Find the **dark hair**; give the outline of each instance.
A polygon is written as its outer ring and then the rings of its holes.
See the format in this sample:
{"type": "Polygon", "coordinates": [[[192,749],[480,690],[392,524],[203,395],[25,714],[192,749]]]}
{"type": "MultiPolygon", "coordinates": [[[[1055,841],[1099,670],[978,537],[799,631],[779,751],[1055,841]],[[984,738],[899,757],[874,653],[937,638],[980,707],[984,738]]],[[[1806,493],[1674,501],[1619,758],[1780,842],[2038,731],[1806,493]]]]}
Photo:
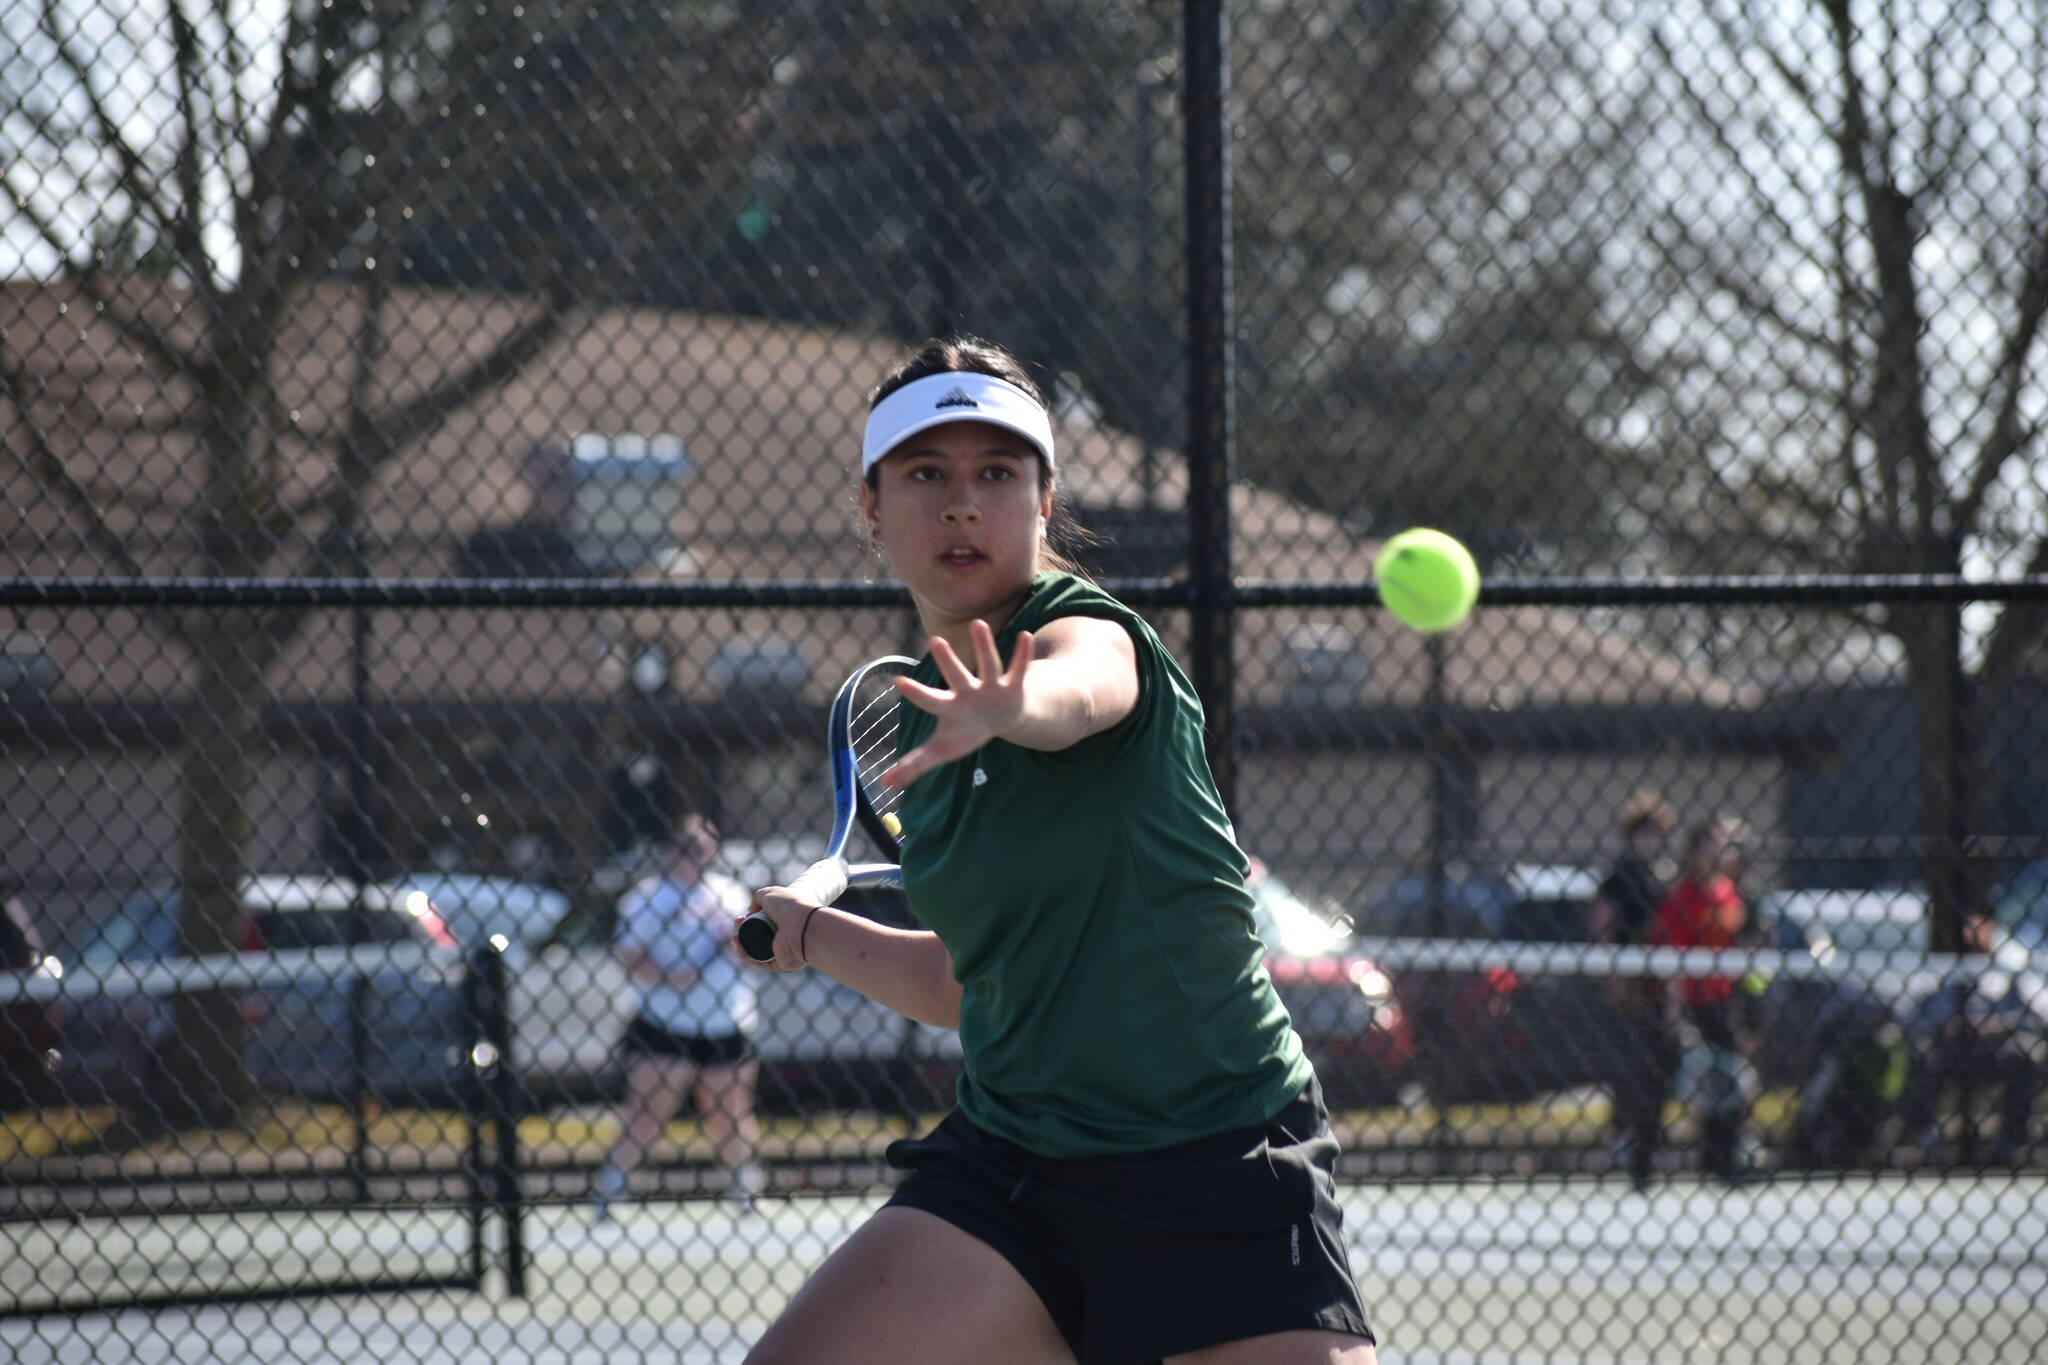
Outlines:
{"type": "Polygon", "coordinates": [[[1632,793],[1620,809],[1619,818],[1624,831],[1631,834],[1643,827],[1653,828],[1660,834],[1667,834],[1676,827],[1676,815],[1659,794],[1646,788],[1632,793]]]}
{"type": "Polygon", "coordinates": [[[675,826],[663,843],[671,853],[689,852],[706,857],[714,857],[721,838],[711,819],[698,812],[686,812],[677,819],[675,826]]]}
{"type": "Polygon", "coordinates": [[[1749,832],[1745,823],[1737,817],[1726,814],[1713,814],[1701,820],[1690,829],[1686,844],[1686,858],[1690,860],[1705,851],[1709,845],[1718,842],[1726,846],[1739,845],[1747,839],[1749,832]]]}
{"type": "MultiPolygon", "coordinates": [[[[911,383],[938,373],[982,373],[1016,386],[1042,407],[1049,407],[1047,399],[1022,362],[1005,348],[977,336],[957,335],[927,340],[889,372],[868,395],[869,411],[891,394],[911,383]]],[[[1100,542],[1074,519],[1052,469],[1042,455],[1037,461],[1041,488],[1052,492],[1053,502],[1041,555],[1042,565],[1088,579],[1089,575],[1074,558],[1082,549],[1100,542]]],[[[865,480],[871,492],[878,488],[878,468],[868,469],[865,480]]]]}
{"type": "Polygon", "coordinates": [[[1000,379],[1024,391],[1043,408],[1049,406],[1046,398],[1021,361],[999,345],[976,336],[959,335],[925,341],[877,384],[867,400],[870,410],[894,392],[917,380],[948,372],[979,373],[1000,379]]]}

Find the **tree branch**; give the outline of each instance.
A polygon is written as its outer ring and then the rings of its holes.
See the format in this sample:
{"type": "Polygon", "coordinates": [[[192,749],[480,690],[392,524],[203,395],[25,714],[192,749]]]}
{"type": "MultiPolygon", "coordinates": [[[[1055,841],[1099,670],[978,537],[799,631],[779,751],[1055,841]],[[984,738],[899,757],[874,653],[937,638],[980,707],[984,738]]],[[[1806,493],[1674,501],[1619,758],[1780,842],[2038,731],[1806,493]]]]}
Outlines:
{"type": "Polygon", "coordinates": [[[0,381],[18,415],[27,439],[27,464],[83,525],[88,535],[124,576],[142,577],[142,568],[127,548],[123,537],[109,526],[98,503],[57,454],[42,425],[36,419],[33,404],[33,385],[13,346],[0,339],[0,381]]]}
{"type": "MultiPolygon", "coordinates": [[[[1773,206],[1772,195],[1749,165],[1745,150],[1731,137],[1727,121],[1715,113],[1659,30],[1653,27],[1649,36],[1687,104],[1741,180],[1750,202],[1768,210],[1755,216],[1754,222],[1772,224],[1776,236],[1801,260],[1823,270],[1828,264],[1803,247],[1784,221],[1768,211],[1773,206]]],[[[1751,284],[1739,284],[1732,269],[1718,268],[1715,277],[1748,307],[1789,334],[1824,348],[1832,345],[1827,339],[1806,331],[1766,300],[1766,296],[1751,284]]],[[[1823,126],[1825,122],[1801,76],[1772,51],[1771,58],[1785,80],[1800,95],[1823,126]]],[[[1666,215],[1688,243],[1710,264],[1713,254],[1673,211],[1666,215]]],[[[1725,29],[1726,20],[1716,21],[1725,29]]]]}
{"type": "MultiPolygon", "coordinates": [[[[121,167],[117,182],[142,208],[159,208],[155,185],[140,154],[121,134],[118,122],[111,116],[92,78],[94,64],[75,50],[69,36],[62,30],[63,18],[57,0],[44,0],[40,22],[45,36],[84,97],[93,123],[106,146],[115,156],[121,167]]],[[[158,224],[168,226],[165,216],[158,213],[158,224]]]]}
{"type": "Polygon", "coordinates": [[[74,274],[75,281],[97,306],[99,314],[128,340],[144,351],[170,375],[184,378],[202,388],[217,371],[217,365],[206,356],[181,349],[166,332],[149,321],[138,311],[122,307],[110,276],[95,266],[88,266],[74,274]]]}
{"type": "MultiPolygon", "coordinates": [[[[325,512],[331,532],[354,519],[364,493],[391,455],[408,443],[424,439],[484,393],[512,379],[562,334],[572,316],[567,296],[559,293],[545,297],[536,313],[470,369],[380,416],[353,407],[343,441],[341,474],[300,505],[278,509],[276,535],[310,512],[325,512]]],[[[341,547],[331,534],[320,537],[301,573],[315,577],[332,573],[341,547]]],[[[356,345],[359,357],[375,355],[381,348],[380,322],[367,318],[356,345]]],[[[369,376],[360,372],[352,384],[367,385],[369,376]]]]}
{"type": "Polygon", "coordinates": [[[301,68],[296,56],[314,37],[308,25],[305,6],[292,5],[280,43],[282,58],[275,100],[258,136],[259,121],[253,118],[243,124],[249,180],[231,206],[235,233],[245,264],[245,279],[268,280],[280,276],[272,262],[296,256],[307,263],[303,270],[315,269],[313,254],[304,247],[304,219],[312,204],[295,204],[285,218],[283,229],[274,236],[268,229],[265,209],[281,196],[285,170],[295,149],[288,134],[301,110],[325,111],[330,103],[322,98],[321,75],[328,73],[332,64],[322,61],[311,78],[301,68]]]}
{"type": "Polygon", "coordinates": [[[1849,0],[1815,0],[1829,18],[1843,86],[1842,119],[1832,131],[1865,216],[1876,277],[1877,358],[1870,393],[1879,472],[1894,528],[1904,535],[1907,519],[1902,497],[1907,479],[1913,490],[1912,531],[1917,539],[1931,540],[1947,533],[1937,513],[1940,501],[1936,464],[1927,437],[1925,378],[1918,355],[1921,319],[1913,260],[1916,237],[1913,200],[1895,184],[1872,126],[1854,57],[1860,31],[1849,11],[1849,0]]]}
{"type": "MultiPolygon", "coordinates": [[[[1987,643],[1979,677],[1986,681],[1999,684],[2018,673],[2033,648],[2048,636],[2048,608],[2038,603],[2015,600],[2005,605],[1987,643]]],[[[2038,539],[2024,573],[2036,575],[2048,572],[2048,535],[2038,539]]]]}
{"type": "Polygon", "coordinates": [[[172,33],[175,95],[184,134],[174,143],[173,175],[178,188],[178,213],[172,238],[194,277],[195,287],[206,288],[216,273],[211,259],[205,252],[203,237],[203,190],[200,154],[205,141],[195,98],[206,79],[196,31],[178,0],[167,5],[167,17],[172,33]]]}
{"type": "Polygon", "coordinates": [[[1839,444],[1832,457],[1842,486],[1854,504],[1853,513],[1858,531],[1867,531],[1874,515],[1873,494],[1856,463],[1856,443],[1862,425],[1855,417],[1861,410],[1857,389],[1859,369],[1856,363],[1855,338],[1861,333],[1857,311],[1869,307],[1868,295],[1855,271],[1850,245],[1850,218],[1846,206],[1846,195],[1839,184],[1831,187],[1839,197],[1829,218],[1828,236],[1834,256],[1831,274],[1836,282],[1838,345],[1834,355],[1838,387],[1824,397],[1833,409],[1849,418],[1839,424],[1839,444]]]}
{"type": "Polygon", "coordinates": [[[1739,29],[1726,15],[1716,14],[1713,21],[1720,39],[1729,52],[1738,53],[1749,47],[1760,49],[1775,73],[1819,128],[1827,128],[1830,113],[1823,107],[1820,94],[1808,81],[1804,72],[1787,59],[1777,46],[1764,44],[1760,29],[1752,25],[1745,25],[1739,29]]]}
{"type": "Polygon", "coordinates": [[[249,49],[241,40],[230,0],[212,0],[212,15],[215,26],[221,35],[221,58],[227,95],[228,117],[218,121],[217,135],[223,145],[256,126],[241,83],[252,65],[249,49]]]}
{"type": "MultiPolygon", "coordinates": [[[[28,194],[13,192],[14,208],[27,218],[47,246],[67,263],[68,275],[97,307],[98,313],[128,340],[148,354],[168,373],[190,377],[204,373],[206,365],[199,357],[181,350],[164,332],[140,316],[117,306],[118,295],[111,290],[107,274],[93,260],[77,261],[72,254],[77,243],[67,238],[34,204],[28,194]]],[[[11,186],[7,168],[0,168],[0,179],[11,186]]]]}
{"type": "Polygon", "coordinates": [[[1989,385],[1997,403],[1992,427],[1980,452],[1957,514],[1959,526],[1973,526],[2005,465],[2024,446],[2027,426],[2019,419],[2022,402],[2031,385],[2028,360],[2040,337],[2044,316],[2048,316],[2048,218],[2043,218],[2048,194],[2037,194],[2035,208],[2028,220],[2038,225],[2028,248],[2021,286],[2015,300],[2017,307],[2012,327],[2007,334],[1989,385]]]}
{"type": "Polygon", "coordinates": [[[514,377],[564,331],[570,316],[569,296],[558,288],[543,297],[538,312],[498,344],[492,353],[465,372],[434,387],[369,425],[366,447],[373,460],[383,458],[405,441],[438,429],[452,414],[514,377]]]}
{"type": "Polygon", "coordinates": [[[1785,336],[1818,350],[1835,354],[1839,348],[1839,342],[1825,333],[1812,330],[1782,309],[1757,280],[1739,275],[1733,263],[1725,259],[1715,246],[1692,233],[1674,208],[1665,215],[1669,226],[1677,232],[1699,257],[1701,272],[1715,285],[1731,295],[1747,312],[1774,327],[1785,336]]]}

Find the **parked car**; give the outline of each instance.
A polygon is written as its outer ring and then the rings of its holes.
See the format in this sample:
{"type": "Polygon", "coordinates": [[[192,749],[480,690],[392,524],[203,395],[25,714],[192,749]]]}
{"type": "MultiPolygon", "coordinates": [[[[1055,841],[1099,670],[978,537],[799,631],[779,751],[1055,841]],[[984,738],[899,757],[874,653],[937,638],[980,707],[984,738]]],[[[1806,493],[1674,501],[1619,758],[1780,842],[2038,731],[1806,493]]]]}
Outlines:
{"type": "MultiPolygon", "coordinates": [[[[1780,946],[1808,950],[1824,963],[1846,959],[1889,959],[1878,969],[1854,977],[1881,998],[1902,1023],[1942,984],[1942,976],[1926,962],[1931,908],[1925,892],[1915,887],[1771,891],[1758,899],[1758,915],[1780,946]]],[[[2005,923],[1994,921],[1989,930],[1988,953],[1977,975],[1981,988],[1997,994],[2014,993],[2035,1009],[2048,1004],[2048,951],[2005,923]]],[[[1814,992],[1837,978],[1799,988],[1814,992]]]]}
{"type": "MultiPolygon", "coordinates": [[[[247,1027],[246,1058],[252,1076],[265,1091],[328,1099],[351,1088],[350,1020],[358,1012],[366,1032],[362,1061],[369,1091],[395,1097],[431,1090],[461,1075],[467,1029],[459,989],[447,978],[446,965],[399,956],[363,974],[310,974],[242,989],[240,1013],[247,1027]]],[[[348,946],[354,925],[365,944],[452,950],[456,944],[427,895],[366,885],[359,896],[351,883],[327,877],[262,875],[244,879],[239,944],[245,953],[348,946]]],[[[98,1099],[163,1104],[175,1098],[165,1055],[174,1021],[171,996],[149,992],[118,996],[81,989],[68,997],[66,1044],[58,1078],[68,1098],[85,1103],[98,1099]]],[[[178,961],[180,894],[176,887],[153,887],[128,896],[91,920],[66,956],[79,969],[178,961]]]]}
{"type": "MultiPolygon", "coordinates": [[[[56,1072],[62,1056],[63,1014],[61,1000],[20,997],[0,1003],[0,1114],[45,1105],[57,1097],[56,1072]]],[[[24,981],[36,976],[61,977],[59,959],[39,954],[23,966],[0,966],[0,980],[11,978],[24,981]]]]}
{"type": "Polygon", "coordinates": [[[571,910],[570,897],[555,888],[514,878],[467,873],[438,871],[411,875],[382,884],[384,890],[395,897],[416,891],[426,894],[451,936],[460,946],[471,947],[497,935],[509,944],[537,948],[554,940],[571,910]]]}
{"type": "Polygon", "coordinates": [[[1268,951],[1263,962],[1315,1067],[1331,1108],[1384,1106],[1397,1103],[1413,1059],[1413,1038],[1388,976],[1376,962],[1348,947],[1353,930],[1338,906],[1311,904],[1255,858],[1248,884],[1254,900],[1255,929],[1268,951]]]}
{"type": "MultiPolygon", "coordinates": [[[[1413,1040],[1412,1076],[1434,1103],[1515,1102],[1607,1079],[1606,1038],[1622,1025],[1603,978],[1575,974],[1399,967],[1388,972],[1413,1040]]],[[[1598,875],[1579,867],[1529,864],[1498,870],[1451,868],[1440,878],[1423,872],[1403,877],[1369,902],[1361,916],[1363,930],[1375,936],[1537,943],[1583,941],[1586,909],[1598,887],[1598,875]]]]}
{"type": "Polygon", "coordinates": [[[1998,890],[1994,898],[1994,918],[2017,938],[2033,949],[2048,949],[2048,858],[2027,863],[1998,890]]]}
{"type": "Polygon", "coordinates": [[[1770,893],[1759,899],[1759,913],[1781,947],[1809,952],[1823,964],[1869,959],[1875,968],[1821,977],[1773,977],[1761,996],[1761,1028],[1772,1044],[1758,1059],[1766,1084],[1795,1085],[1802,1097],[1788,1159],[1795,1164],[1843,1164],[1863,1154],[1904,1087],[1939,1087],[1936,1071],[1954,1065],[1956,1054],[1942,1051],[1943,1026],[1956,1016],[1957,986],[1968,986],[1971,1017],[1987,1043],[2011,1042],[2021,1053],[2035,1052],[2048,1037],[2048,955],[2003,924],[1993,924],[1985,961],[1943,974],[1926,961],[1930,909],[1925,893],[1913,887],[1868,890],[1796,890],[1770,893]]]}
{"type": "Polygon", "coordinates": [[[426,894],[462,951],[495,939],[505,952],[513,1044],[511,1064],[526,1104],[536,1107],[616,1098],[624,1088],[618,1044],[637,1009],[637,994],[625,969],[603,943],[566,942],[573,902],[560,890],[530,881],[500,876],[436,871],[384,882],[381,889],[395,897],[426,894]]]}

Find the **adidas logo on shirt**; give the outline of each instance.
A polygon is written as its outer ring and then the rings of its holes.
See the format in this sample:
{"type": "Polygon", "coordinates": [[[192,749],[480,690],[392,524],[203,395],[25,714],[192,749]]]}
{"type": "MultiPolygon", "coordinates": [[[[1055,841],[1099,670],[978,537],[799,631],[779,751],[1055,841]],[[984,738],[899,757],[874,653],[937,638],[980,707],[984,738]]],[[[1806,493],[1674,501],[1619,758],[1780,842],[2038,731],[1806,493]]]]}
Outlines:
{"type": "Polygon", "coordinates": [[[979,407],[979,403],[968,395],[962,388],[956,386],[939,399],[935,405],[935,409],[943,409],[951,407],[979,407]]]}

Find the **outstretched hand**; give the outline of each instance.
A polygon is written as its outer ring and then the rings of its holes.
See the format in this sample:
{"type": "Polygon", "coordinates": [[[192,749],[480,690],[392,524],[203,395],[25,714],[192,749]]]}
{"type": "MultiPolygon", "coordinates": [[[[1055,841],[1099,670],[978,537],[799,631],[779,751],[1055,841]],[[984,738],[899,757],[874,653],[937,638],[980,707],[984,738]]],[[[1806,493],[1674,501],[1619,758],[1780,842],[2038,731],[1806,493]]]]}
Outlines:
{"type": "Polygon", "coordinates": [[[906,677],[897,678],[895,686],[908,701],[937,718],[934,730],[928,740],[906,753],[878,779],[885,787],[903,788],[938,767],[971,754],[1013,726],[1024,715],[1025,681],[1034,647],[1031,631],[1018,632],[1008,670],[1004,669],[990,625],[978,619],[969,624],[975,664],[971,671],[944,639],[934,638],[930,650],[947,688],[932,688],[906,677]]]}

